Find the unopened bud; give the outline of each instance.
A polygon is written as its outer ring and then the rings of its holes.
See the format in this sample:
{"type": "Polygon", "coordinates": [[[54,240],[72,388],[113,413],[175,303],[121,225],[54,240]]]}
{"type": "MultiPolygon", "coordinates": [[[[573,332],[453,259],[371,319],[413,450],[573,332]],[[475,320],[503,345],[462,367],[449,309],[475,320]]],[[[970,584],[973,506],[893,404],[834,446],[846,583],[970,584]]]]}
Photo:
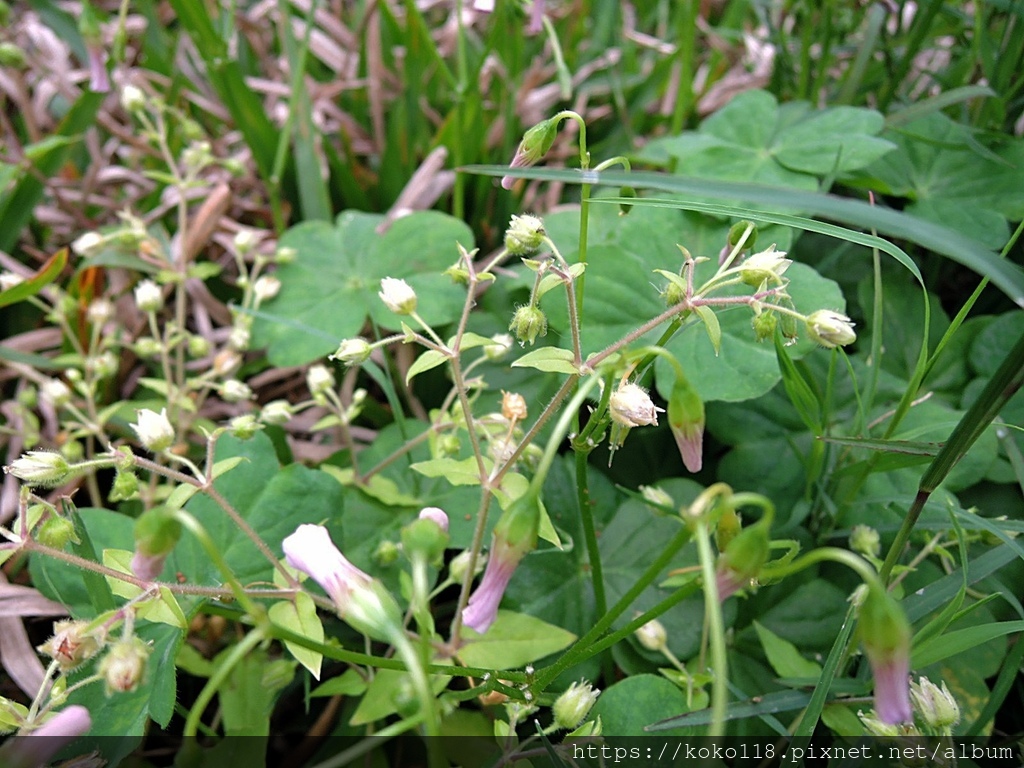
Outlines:
{"type": "Polygon", "coordinates": [[[181,524],[176,518],[173,510],[166,507],[154,507],[143,513],[136,521],[134,527],[135,549],[131,565],[134,574],[139,578],[148,581],[156,580],[162,570],[165,559],[174,548],[181,534],[181,524]]]}
{"type": "Polygon", "coordinates": [[[151,651],[150,647],[138,637],[132,637],[113,644],[100,663],[98,672],[105,679],[107,695],[117,692],[130,692],[135,690],[141,682],[145,672],[145,665],[151,651]]]}
{"type": "Polygon", "coordinates": [[[108,497],[110,501],[116,502],[129,500],[138,497],[139,482],[137,477],[134,472],[128,469],[123,470],[119,469],[117,472],[108,497]]]}
{"type": "Polygon", "coordinates": [[[543,312],[536,305],[524,305],[516,310],[509,328],[521,344],[534,344],[537,337],[546,335],[547,329],[547,321],[543,312]]]}
{"type": "Polygon", "coordinates": [[[778,324],[778,318],[775,312],[771,311],[763,311],[753,316],[751,324],[754,331],[756,341],[762,342],[773,338],[778,324]]]}
{"type": "Polygon", "coordinates": [[[105,242],[106,238],[98,232],[92,231],[84,234],[79,237],[71,244],[71,248],[74,253],[83,257],[88,257],[93,255],[98,252],[105,242]]]}
{"type": "MultiPolygon", "coordinates": [[[[541,122],[526,131],[510,164],[511,169],[530,167],[534,165],[542,159],[550,149],[557,135],[558,120],[552,118],[541,122]]],[[[510,190],[515,182],[511,176],[504,176],[501,181],[503,189],[510,190]]]]}
{"type": "Polygon", "coordinates": [[[70,388],[62,381],[58,379],[48,379],[40,385],[40,395],[43,401],[48,403],[57,410],[70,402],[72,394],[70,388]]]}
{"type": "Polygon", "coordinates": [[[727,247],[730,249],[734,248],[741,240],[749,228],[751,233],[744,242],[742,250],[747,251],[752,249],[757,240],[758,232],[756,225],[752,222],[744,220],[736,223],[730,228],[727,238],[727,247]]]}
{"type": "Polygon", "coordinates": [[[912,632],[904,612],[892,596],[881,587],[869,585],[859,609],[858,634],[863,648],[871,665],[875,689],[875,711],[878,718],[884,723],[895,724],[911,721],[912,717],[908,679],[912,632]]]}
{"type": "Polygon", "coordinates": [[[600,694],[600,690],[594,688],[588,683],[581,681],[572,685],[557,698],[553,706],[554,721],[560,728],[570,730],[575,728],[584,721],[600,694]]]}
{"type": "Polygon", "coordinates": [[[386,277],[381,280],[381,289],[378,295],[390,311],[400,315],[408,315],[415,311],[417,306],[417,295],[405,280],[386,277]]]}
{"type": "Polygon", "coordinates": [[[357,366],[369,359],[373,347],[365,340],[361,338],[352,338],[343,340],[334,354],[330,355],[328,359],[340,361],[347,366],[357,366]]]}
{"type": "Polygon", "coordinates": [[[806,324],[808,334],[812,339],[823,347],[830,348],[849,345],[855,341],[856,337],[850,318],[840,313],[829,310],[818,310],[807,317],[806,324]]]}
{"type": "Polygon", "coordinates": [[[636,630],[635,635],[642,646],[648,650],[657,652],[661,652],[666,648],[667,642],[667,632],[663,624],[656,619],[652,619],[636,630]]]}
{"type": "Polygon", "coordinates": [[[36,450],[24,454],[9,465],[4,467],[4,472],[13,475],[28,486],[52,487],[58,485],[68,479],[71,473],[71,469],[67,460],[60,454],[55,452],[36,450]]]}
{"type": "Polygon", "coordinates": [[[281,283],[280,279],[272,275],[263,275],[257,279],[253,286],[254,294],[259,301],[266,301],[272,299],[279,293],[281,287],[281,283]]]}
{"type": "Polygon", "coordinates": [[[132,85],[128,85],[123,88],[120,99],[121,106],[126,111],[133,114],[142,112],[146,107],[146,97],[144,92],[136,86],[132,85]]]}
{"type": "Polygon", "coordinates": [[[252,399],[253,393],[250,387],[243,382],[237,379],[229,379],[222,384],[220,390],[221,397],[226,401],[234,403],[247,401],[252,399]]]}
{"type": "Polygon", "coordinates": [[[703,437],[705,425],[705,409],[704,404],[696,390],[683,375],[677,375],[669,400],[668,407],[669,424],[684,464],[690,472],[698,472],[702,469],[703,449],[703,437]]]}
{"type": "Polygon", "coordinates": [[[910,694],[914,707],[928,726],[939,731],[945,731],[958,723],[960,719],[960,708],[943,681],[941,689],[925,677],[921,677],[918,683],[911,683],[910,694]]]}
{"type": "Polygon", "coordinates": [[[509,352],[514,342],[513,337],[509,334],[497,334],[491,337],[492,343],[483,347],[484,356],[489,360],[494,361],[501,359],[509,352]]]}
{"type": "Polygon", "coordinates": [[[661,515],[666,514],[666,509],[672,509],[675,505],[673,498],[664,490],[655,486],[640,486],[639,489],[643,497],[651,506],[648,507],[653,513],[661,515]]]}
{"type": "Polygon", "coordinates": [[[867,525],[857,525],[852,530],[849,539],[850,548],[853,550],[862,554],[876,557],[880,554],[881,548],[880,536],[877,530],[867,525]]]}
{"type": "Polygon", "coordinates": [[[0,43],[0,66],[12,69],[21,69],[25,67],[27,62],[24,50],[20,46],[8,41],[0,43]]]}
{"type": "Polygon", "coordinates": [[[163,295],[160,286],[155,282],[151,280],[143,280],[134,288],[134,298],[139,310],[146,313],[159,311],[163,305],[163,295]]]}
{"type": "Polygon", "coordinates": [[[335,387],[335,380],[333,375],[329,369],[322,365],[313,365],[308,370],[306,379],[308,388],[311,394],[314,398],[323,397],[327,392],[335,387]]]}
{"type": "Polygon", "coordinates": [[[428,562],[439,562],[450,539],[447,532],[448,524],[447,516],[440,508],[432,507],[422,510],[418,519],[403,527],[401,534],[402,546],[407,555],[411,558],[418,554],[423,556],[428,562]]]}
{"type": "Polygon", "coordinates": [[[398,560],[401,551],[399,546],[395,542],[388,540],[384,540],[379,543],[372,556],[374,562],[383,567],[387,567],[392,565],[398,560]]]}
{"type": "Polygon", "coordinates": [[[209,354],[211,347],[210,343],[205,337],[198,335],[190,335],[187,343],[188,353],[191,358],[202,358],[209,354]]]}
{"type": "Polygon", "coordinates": [[[279,399],[267,403],[263,408],[260,416],[260,420],[267,424],[276,425],[280,426],[288,422],[292,415],[292,409],[291,405],[288,401],[279,399]]]}
{"type": "Polygon", "coordinates": [[[61,551],[69,542],[79,543],[73,522],[61,516],[51,514],[39,528],[36,534],[36,538],[41,544],[61,551]]]}
{"type": "Polygon", "coordinates": [[[174,443],[175,434],[164,407],[159,414],[149,409],[139,409],[137,423],[131,425],[143,446],[148,450],[154,453],[158,453],[168,448],[174,443]]]}
{"type": "Polygon", "coordinates": [[[542,220],[537,217],[529,215],[518,216],[513,215],[509,226],[505,234],[505,247],[512,256],[524,256],[537,250],[542,243],[545,233],[542,220]]]}
{"type": "Polygon", "coordinates": [[[261,426],[252,414],[244,414],[233,418],[229,424],[228,429],[231,434],[237,438],[244,441],[253,437],[261,428],[261,426]]]}

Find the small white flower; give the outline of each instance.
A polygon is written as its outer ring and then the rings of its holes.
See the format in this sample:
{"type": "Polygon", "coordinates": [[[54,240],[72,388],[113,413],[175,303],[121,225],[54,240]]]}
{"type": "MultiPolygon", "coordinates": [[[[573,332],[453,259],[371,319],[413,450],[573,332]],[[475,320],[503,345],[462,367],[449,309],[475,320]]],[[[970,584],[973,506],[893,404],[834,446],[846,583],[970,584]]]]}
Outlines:
{"type": "Polygon", "coordinates": [[[234,235],[233,243],[236,250],[241,254],[246,254],[256,246],[259,241],[259,235],[255,230],[249,229],[241,229],[234,235]]]}
{"type": "Polygon", "coordinates": [[[173,444],[175,437],[174,429],[168,418],[164,407],[159,414],[149,409],[142,409],[138,411],[138,420],[136,424],[131,425],[138,436],[139,440],[145,448],[154,453],[158,453],[168,448],[173,444]]]}
{"type": "Polygon", "coordinates": [[[856,334],[853,329],[854,325],[848,317],[838,312],[822,309],[814,312],[807,317],[806,324],[808,333],[813,340],[822,346],[828,348],[833,348],[850,344],[856,340],[856,334]]]}
{"type": "Polygon", "coordinates": [[[776,251],[774,245],[767,249],[749,256],[740,267],[740,276],[744,283],[756,288],[766,281],[774,283],[781,283],[781,277],[786,271],[792,262],[790,259],[785,258],[786,252],[776,251]]]}
{"type": "Polygon", "coordinates": [[[609,409],[612,419],[617,423],[626,427],[635,427],[649,425],[658,425],[657,413],[665,410],[655,406],[645,389],[631,382],[621,386],[609,398],[609,409]]]}
{"type": "Polygon", "coordinates": [[[128,85],[123,88],[120,98],[120,103],[123,109],[130,113],[140,112],[146,108],[146,97],[143,91],[135,85],[128,85]]]}
{"type": "Polygon", "coordinates": [[[231,347],[237,350],[243,351],[248,349],[251,341],[251,331],[248,325],[244,323],[236,323],[232,328],[228,338],[228,342],[231,347]]]}
{"type": "Polygon", "coordinates": [[[595,689],[587,682],[581,681],[577,683],[575,681],[567,690],[556,699],[553,709],[554,720],[561,729],[574,729],[586,718],[597,699],[600,693],[600,689],[595,689]]]}
{"type": "Polygon", "coordinates": [[[55,408],[59,408],[67,404],[71,399],[72,393],[69,387],[62,381],[58,379],[48,379],[41,384],[40,389],[40,394],[43,400],[51,405],[55,408]]]}
{"type": "Polygon", "coordinates": [[[87,311],[87,317],[90,323],[97,325],[103,325],[113,317],[114,313],[114,306],[112,302],[104,298],[98,298],[91,302],[87,311]]]}
{"type": "Polygon", "coordinates": [[[660,652],[666,647],[667,641],[667,632],[663,624],[655,618],[636,629],[635,635],[642,646],[648,650],[660,652]]]}
{"type": "Polygon", "coordinates": [[[147,279],[139,282],[134,289],[134,297],[139,310],[146,313],[159,311],[163,305],[163,296],[161,288],[156,282],[147,279]]]}
{"type": "Polygon", "coordinates": [[[333,375],[329,369],[322,365],[312,365],[308,371],[306,379],[308,388],[311,394],[315,397],[322,396],[328,391],[335,387],[335,380],[333,375]]]}
{"type": "Polygon", "coordinates": [[[417,295],[405,280],[386,277],[381,280],[381,290],[378,295],[391,312],[402,315],[408,315],[415,311],[417,306],[417,295]]]}
{"type": "Polygon", "coordinates": [[[242,381],[235,379],[230,379],[221,384],[220,395],[228,402],[242,402],[252,399],[253,393],[250,387],[242,381]]]}
{"type": "Polygon", "coordinates": [[[66,479],[70,471],[70,467],[66,459],[59,453],[36,450],[24,454],[9,465],[4,467],[4,472],[12,475],[21,480],[26,486],[55,486],[66,479]]]}
{"type": "Polygon", "coordinates": [[[272,275],[263,275],[256,280],[253,287],[254,294],[259,301],[266,301],[275,297],[279,292],[281,287],[281,283],[280,279],[272,275]]]}
{"type": "Polygon", "coordinates": [[[98,232],[89,232],[82,235],[73,242],[71,246],[72,251],[79,256],[86,257],[93,255],[104,243],[106,238],[98,232]]]}

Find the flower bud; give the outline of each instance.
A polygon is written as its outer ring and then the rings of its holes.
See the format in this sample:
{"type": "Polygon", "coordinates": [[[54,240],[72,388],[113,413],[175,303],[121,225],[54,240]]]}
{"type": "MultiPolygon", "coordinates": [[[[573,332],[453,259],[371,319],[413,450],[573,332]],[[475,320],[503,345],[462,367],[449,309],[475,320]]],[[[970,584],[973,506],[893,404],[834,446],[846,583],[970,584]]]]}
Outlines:
{"type": "Polygon", "coordinates": [[[763,311],[754,315],[751,323],[755,334],[755,340],[761,342],[773,338],[778,324],[778,318],[775,312],[769,311],[763,311]]]}
{"type": "Polygon", "coordinates": [[[743,220],[734,224],[730,229],[727,238],[727,249],[731,250],[738,244],[747,230],[750,229],[750,233],[744,243],[743,251],[751,250],[755,244],[757,239],[758,231],[756,225],[752,222],[743,220]]]}
{"type": "Polygon", "coordinates": [[[369,359],[372,350],[372,346],[368,342],[361,338],[343,339],[335,353],[329,356],[328,360],[336,360],[341,362],[347,366],[354,366],[362,364],[369,359]]]}
{"type": "Polygon", "coordinates": [[[12,69],[21,69],[25,67],[27,62],[24,50],[19,46],[13,42],[5,41],[0,44],[0,66],[12,69]]]}
{"type": "Polygon", "coordinates": [[[646,390],[634,383],[626,383],[619,386],[611,395],[609,401],[609,412],[613,421],[622,426],[630,428],[634,427],[658,424],[657,413],[665,410],[655,406],[646,390]]]}
{"type": "Polygon", "coordinates": [[[542,220],[537,217],[529,215],[518,216],[513,215],[509,226],[505,234],[505,247],[512,256],[524,256],[537,250],[542,243],[545,233],[542,220]]]}
{"type": "MultiPolygon", "coordinates": [[[[198,335],[189,335],[187,343],[188,355],[193,358],[202,358],[209,354],[211,348],[210,343],[205,337],[198,335]]],[[[241,362],[239,357],[239,364],[241,362]]]]}
{"type": "Polygon", "coordinates": [[[164,407],[159,414],[149,409],[142,409],[138,411],[138,422],[131,425],[143,446],[148,450],[154,453],[158,453],[168,448],[173,444],[175,437],[173,426],[171,425],[164,407]]]}
{"type": "Polygon", "coordinates": [[[253,393],[250,387],[243,382],[237,379],[228,379],[221,385],[220,390],[221,397],[228,402],[234,403],[247,401],[252,399],[253,393]]]}
{"type": "MultiPolygon", "coordinates": [[[[626,185],[628,186],[620,187],[619,197],[626,199],[634,199],[637,197],[637,193],[634,187],[626,185]]],[[[619,212],[620,216],[628,215],[634,205],[624,202],[619,202],[619,212]]]]}
{"type": "Polygon", "coordinates": [[[378,295],[390,311],[400,315],[407,315],[413,313],[417,306],[417,295],[405,280],[386,277],[381,280],[381,290],[378,295]]]}
{"type": "Polygon", "coordinates": [[[547,321],[543,312],[536,305],[524,305],[516,310],[509,328],[522,345],[528,343],[532,345],[538,336],[546,336],[547,328],[547,321]]]}
{"type": "Polygon", "coordinates": [[[147,279],[142,281],[137,284],[134,290],[134,296],[136,304],[139,310],[146,313],[159,311],[162,307],[164,302],[162,290],[156,282],[147,279]]]}
{"type": "Polygon", "coordinates": [[[774,244],[768,249],[749,256],[742,264],[739,269],[740,279],[746,284],[756,289],[766,282],[776,284],[782,283],[781,276],[788,268],[792,261],[785,258],[786,252],[776,251],[774,244]]]}
{"type": "Polygon", "coordinates": [[[79,236],[71,245],[72,251],[76,254],[83,257],[88,257],[93,255],[98,252],[105,242],[106,238],[98,232],[92,231],[79,236]]]}
{"type": "Polygon", "coordinates": [[[705,424],[705,408],[700,396],[684,376],[678,374],[669,398],[668,409],[669,424],[684,464],[690,472],[699,472],[702,467],[703,437],[705,424]]]}
{"type": "Polygon", "coordinates": [[[372,556],[373,561],[382,567],[388,567],[397,562],[401,552],[400,548],[395,542],[388,540],[384,540],[379,543],[372,556]]]}
{"type": "Polygon", "coordinates": [[[73,522],[61,516],[51,514],[38,529],[35,537],[41,544],[61,551],[69,542],[79,543],[73,522]]]}
{"type": "Polygon", "coordinates": [[[260,239],[259,234],[255,230],[244,228],[238,230],[233,239],[233,244],[236,251],[243,256],[250,252],[258,243],[260,239]]]}
{"type": "Polygon", "coordinates": [[[457,456],[461,448],[461,442],[456,434],[446,434],[438,437],[435,448],[436,458],[451,456],[457,456]]]}
{"type": "Polygon", "coordinates": [[[144,92],[136,86],[128,84],[124,87],[121,93],[120,99],[120,103],[123,109],[131,114],[140,113],[146,109],[146,97],[144,92]]]}
{"type": "Polygon", "coordinates": [[[490,338],[494,344],[484,345],[483,350],[484,355],[488,360],[495,361],[500,360],[510,351],[514,341],[513,337],[508,334],[496,334],[490,338]]]}
{"type": "Polygon", "coordinates": [[[231,330],[228,339],[228,343],[234,350],[244,351],[249,348],[251,340],[251,330],[249,324],[243,321],[239,322],[236,321],[231,330]]]}
{"type": "Polygon", "coordinates": [[[639,490],[645,501],[651,505],[647,507],[654,513],[660,515],[666,514],[666,509],[673,509],[675,505],[673,498],[664,490],[655,486],[640,486],[639,490]]]}
{"type": "Polygon", "coordinates": [[[292,415],[292,406],[287,400],[279,399],[267,403],[263,408],[260,416],[260,420],[267,424],[280,426],[288,422],[292,415]]]}
{"type": "Polygon", "coordinates": [[[896,737],[904,735],[898,726],[882,722],[875,716],[873,710],[869,715],[858,711],[857,715],[868,734],[880,737],[896,737]]]}
{"type": "Polygon", "coordinates": [[[594,688],[588,683],[582,681],[574,683],[556,699],[553,708],[554,722],[559,728],[570,730],[575,728],[583,722],[586,718],[600,694],[600,690],[594,688]]]}
{"type": "Polygon", "coordinates": [[[170,508],[164,507],[154,507],[143,513],[134,524],[135,550],[131,563],[132,571],[138,578],[148,581],[156,580],[162,570],[166,558],[174,548],[181,534],[181,525],[170,508]]]}
{"type": "Polygon", "coordinates": [[[124,501],[136,498],[138,494],[139,482],[137,477],[134,472],[128,469],[123,470],[119,469],[116,474],[108,499],[113,502],[124,501]]]}
{"type": "Polygon", "coordinates": [[[89,322],[96,325],[101,326],[108,322],[114,316],[114,306],[112,302],[105,298],[100,297],[94,300],[90,303],[86,314],[89,322]]]}
{"type": "Polygon", "coordinates": [[[405,552],[411,559],[418,555],[422,555],[428,562],[439,562],[449,541],[447,516],[441,509],[434,507],[423,509],[416,520],[402,528],[401,535],[402,545],[405,552]]]}
{"type": "MultiPolygon", "coordinates": [[[[465,550],[454,557],[449,565],[449,573],[452,580],[457,583],[462,583],[466,578],[471,554],[469,550],[465,550]]],[[[478,556],[473,577],[474,577],[484,570],[486,558],[478,556]]]]}
{"type": "Polygon", "coordinates": [[[76,620],[62,620],[54,623],[52,637],[38,647],[39,651],[57,661],[62,671],[66,672],[75,668],[98,653],[104,644],[102,629],[88,631],[89,622],[76,620]]]}
{"type": "Polygon", "coordinates": [[[505,392],[503,390],[502,406],[501,410],[503,417],[510,421],[521,421],[527,418],[528,412],[527,405],[525,399],[521,394],[505,392]]]}
{"type": "Polygon", "coordinates": [[[933,729],[946,732],[960,721],[960,708],[943,681],[941,689],[925,677],[921,677],[919,682],[910,684],[910,694],[914,707],[927,725],[933,729]]]}
{"type": "Polygon", "coordinates": [[[288,565],[311,576],[333,600],[340,616],[354,628],[373,638],[387,641],[401,626],[401,610],[381,583],[351,564],[333,544],[326,527],[304,524],[282,542],[288,565]]]}
{"type": "MultiPolygon", "coordinates": [[[[542,121],[526,131],[510,164],[510,169],[532,167],[543,158],[550,149],[556,137],[558,121],[553,118],[542,121]]],[[[505,190],[510,190],[515,182],[511,176],[504,176],[501,181],[501,185],[505,190]]]]}
{"type": "Polygon", "coordinates": [[[638,628],[635,632],[636,638],[645,649],[656,652],[661,652],[667,647],[667,632],[663,624],[656,619],[652,619],[638,628]]]}
{"type": "Polygon", "coordinates": [[[96,378],[101,379],[107,378],[113,375],[117,370],[119,362],[118,357],[111,351],[106,351],[99,355],[86,358],[85,365],[86,370],[96,378]]]}
{"type": "Polygon", "coordinates": [[[115,642],[99,664],[98,672],[105,679],[107,696],[115,692],[127,693],[136,690],[144,675],[146,662],[151,651],[150,646],[136,636],[115,642]]]}
{"type": "Polygon", "coordinates": [[[297,250],[292,247],[279,247],[276,251],[274,257],[275,262],[280,265],[293,264],[297,257],[297,250]]]}
{"type": "Polygon", "coordinates": [[[742,529],[742,523],[739,515],[731,505],[724,505],[717,523],[715,533],[715,542],[719,552],[725,552],[729,545],[736,537],[742,529]]]}
{"type": "Polygon", "coordinates": [[[279,292],[281,287],[281,283],[280,279],[272,275],[263,275],[257,279],[253,286],[254,295],[260,301],[267,301],[274,298],[279,292]]]}
{"type": "Polygon", "coordinates": [[[820,345],[827,348],[832,348],[849,345],[856,340],[856,335],[853,329],[854,324],[850,320],[850,318],[840,313],[823,309],[814,312],[806,318],[806,325],[809,336],[820,345]]]}
{"type": "Polygon", "coordinates": [[[58,409],[66,405],[70,402],[72,394],[70,388],[59,379],[48,379],[40,385],[40,395],[42,399],[56,409],[58,409]]]}
{"type": "Polygon", "coordinates": [[[329,369],[322,365],[313,365],[308,370],[306,379],[308,388],[314,399],[323,398],[327,392],[335,387],[335,380],[333,375],[329,369]]]}
{"type": "Polygon", "coordinates": [[[867,525],[857,525],[852,530],[849,539],[849,544],[851,549],[862,554],[876,557],[880,554],[881,548],[880,536],[877,530],[867,525]]]}
{"type": "Polygon", "coordinates": [[[528,493],[515,500],[501,516],[493,529],[491,550],[483,578],[471,597],[462,615],[465,624],[480,633],[485,633],[496,619],[497,611],[505,590],[521,559],[536,546],[539,531],[540,517],[539,500],[533,495],[528,493]]]}
{"type": "Polygon", "coordinates": [[[134,352],[140,357],[144,359],[151,359],[155,358],[160,354],[162,347],[161,343],[152,337],[146,336],[138,339],[135,343],[133,347],[134,352]]]}
{"type": "Polygon", "coordinates": [[[60,454],[55,452],[36,450],[24,454],[9,465],[4,467],[4,472],[12,475],[20,480],[27,486],[53,487],[65,481],[71,474],[71,468],[67,460],[60,454]]]}
{"type": "Polygon", "coordinates": [[[245,414],[234,417],[228,425],[229,432],[235,437],[243,441],[250,439],[262,428],[255,418],[252,414],[245,414]]]}
{"type": "Polygon", "coordinates": [[[902,609],[882,587],[869,587],[860,606],[858,625],[858,633],[863,648],[871,665],[875,684],[875,713],[883,723],[896,724],[910,721],[912,717],[908,683],[911,629],[902,609]]]}
{"type": "Polygon", "coordinates": [[[762,521],[743,529],[732,538],[720,556],[716,569],[716,578],[719,600],[723,602],[738,591],[750,585],[751,581],[757,577],[767,561],[770,547],[767,522],[762,521]]]}

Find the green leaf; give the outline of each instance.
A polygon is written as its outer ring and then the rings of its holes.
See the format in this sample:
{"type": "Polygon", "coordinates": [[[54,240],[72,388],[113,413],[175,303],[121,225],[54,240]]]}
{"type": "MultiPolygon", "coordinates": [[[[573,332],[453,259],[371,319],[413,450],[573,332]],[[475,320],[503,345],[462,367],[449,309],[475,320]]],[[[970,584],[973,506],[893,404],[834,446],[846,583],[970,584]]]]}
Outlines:
{"type": "MultiPolygon", "coordinates": [[[[237,662],[230,672],[227,682],[218,689],[218,696],[226,736],[268,736],[270,731],[270,715],[281,691],[292,680],[294,663],[281,659],[271,660],[266,649],[256,648],[237,662]]],[[[214,667],[220,667],[234,648],[228,647],[214,659],[214,667]]]]}
{"type": "MultiPolygon", "coordinates": [[[[378,669],[358,707],[348,723],[353,726],[360,726],[377,722],[397,712],[398,704],[410,684],[408,673],[388,669],[378,669]]],[[[443,692],[452,678],[446,675],[435,675],[430,678],[431,688],[435,695],[443,692]]]]}
{"type": "Polygon", "coordinates": [[[753,625],[770,664],[778,676],[784,678],[819,678],[821,671],[820,665],[803,657],[795,645],[781,638],[759,623],[754,620],[753,625]]]}
{"type": "Polygon", "coordinates": [[[274,365],[300,365],[335,351],[339,340],[358,336],[368,315],[382,328],[398,329],[402,318],[388,311],[377,296],[382,277],[405,278],[418,294],[418,314],[435,328],[458,319],[465,299],[464,291],[442,274],[457,256],[457,242],[471,249],[474,241],[470,230],[463,222],[437,212],[419,212],[397,220],[383,235],[375,231],[385,217],[347,210],[339,215],[334,224],[320,221],[304,222],[285,231],[278,245],[296,249],[296,261],[278,268],[283,288],[272,304],[272,312],[257,313],[253,329],[255,346],[268,346],[269,358],[274,365]]]}
{"type": "Polygon", "coordinates": [[[491,669],[512,669],[523,666],[568,647],[577,638],[574,634],[530,615],[500,610],[494,624],[482,635],[469,628],[465,630],[464,645],[458,650],[458,658],[464,665],[491,669]]]}
{"type": "Polygon", "coordinates": [[[649,728],[670,716],[690,712],[685,693],[672,683],[661,676],[649,674],[640,674],[629,677],[610,686],[602,692],[588,717],[592,719],[601,718],[603,736],[647,736],[652,729],[669,736],[697,735],[697,731],[684,728],[649,728]]]}
{"type": "MultiPolygon", "coordinates": [[[[433,459],[413,464],[410,469],[427,477],[436,478],[443,478],[453,485],[479,485],[481,481],[479,466],[474,456],[461,460],[447,458],[433,459]]],[[[485,468],[490,461],[485,460],[485,468]]]]}
{"type": "MultiPolygon", "coordinates": [[[[267,610],[270,621],[321,644],[324,639],[324,631],[322,623],[318,617],[316,605],[310,596],[303,592],[296,592],[294,601],[284,600],[275,603],[267,610]]],[[[285,646],[295,659],[301,664],[319,681],[323,654],[308,648],[286,640],[285,646]]]]}
{"type": "Polygon", "coordinates": [[[407,384],[417,375],[442,365],[448,360],[447,356],[441,352],[436,350],[428,349],[421,353],[409,368],[406,375],[406,382],[407,384]]]}
{"type": "Polygon", "coordinates": [[[916,668],[932,664],[996,638],[1003,637],[1008,634],[1024,631],[1024,622],[1019,620],[986,624],[948,632],[929,640],[913,650],[912,657],[912,666],[916,668]]]}
{"type": "Polygon", "coordinates": [[[781,335],[777,333],[774,339],[775,349],[784,387],[789,398],[804,424],[816,436],[822,432],[821,415],[821,406],[806,378],[793,362],[782,342],[781,335]]]}
{"type": "Polygon", "coordinates": [[[345,696],[359,696],[367,690],[367,681],[353,669],[347,669],[340,675],[325,682],[314,689],[311,693],[310,697],[345,696]]]}
{"type": "Polygon", "coordinates": [[[556,347],[541,347],[525,354],[512,362],[511,367],[532,368],[545,372],[553,373],[578,374],[579,372],[573,363],[573,351],[556,347]]]}
{"type": "Polygon", "coordinates": [[[68,256],[68,248],[62,248],[52,255],[34,275],[9,289],[0,292],[0,308],[13,304],[35,295],[47,285],[51,283],[56,279],[67,264],[68,256]]]}
{"type": "Polygon", "coordinates": [[[715,312],[710,306],[701,306],[695,307],[694,310],[704,325],[716,357],[720,355],[722,334],[721,327],[715,312]]]}

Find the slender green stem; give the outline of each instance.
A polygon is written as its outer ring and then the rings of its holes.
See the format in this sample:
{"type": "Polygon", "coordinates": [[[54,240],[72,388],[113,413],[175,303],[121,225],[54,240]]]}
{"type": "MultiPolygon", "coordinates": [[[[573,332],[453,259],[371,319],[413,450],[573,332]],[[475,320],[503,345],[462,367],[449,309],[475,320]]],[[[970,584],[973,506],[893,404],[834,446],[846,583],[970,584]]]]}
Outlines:
{"type": "Polygon", "coordinates": [[[724,731],[728,704],[728,663],[726,651],[724,628],[715,569],[716,558],[712,550],[708,528],[704,519],[695,522],[695,536],[703,578],[703,588],[705,600],[705,620],[709,630],[713,670],[712,693],[712,716],[707,735],[714,737],[724,735],[724,731]]]}
{"type": "Polygon", "coordinates": [[[196,737],[201,717],[213,697],[226,681],[236,666],[253,650],[266,639],[266,633],[262,627],[256,627],[249,632],[238,644],[233,647],[219,664],[197,697],[191,709],[184,725],[183,736],[187,739],[196,737]]]}

